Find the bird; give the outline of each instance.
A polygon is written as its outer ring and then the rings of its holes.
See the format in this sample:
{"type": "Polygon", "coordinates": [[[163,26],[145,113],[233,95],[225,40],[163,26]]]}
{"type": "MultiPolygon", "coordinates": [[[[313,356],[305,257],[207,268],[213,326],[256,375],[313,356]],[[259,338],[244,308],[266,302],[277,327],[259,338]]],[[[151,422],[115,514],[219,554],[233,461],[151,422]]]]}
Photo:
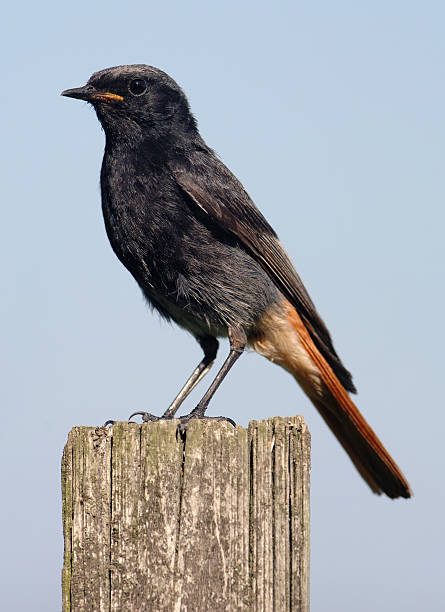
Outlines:
{"type": "Polygon", "coordinates": [[[143,64],[111,67],[94,73],[84,86],[65,90],[61,95],[85,101],[92,105],[105,132],[105,147],[100,176],[102,207],[106,231],[114,253],[136,280],[151,308],[193,335],[203,350],[203,357],[175,399],[161,417],[145,412],[139,412],[145,421],[174,418],[180,405],[211,368],[218,350],[218,338],[229,338],[229,355],[197,406],[180,420],[185,425],[195,418],[225,418],[205,416],[209,402],[230,369],[248,347],[288,371],[296,380],[351,459],[355,467],[373,492],[394,498],[411,496],[410,486],[396,463],[349,396],[356,392],[352,377],[335,350],[331,336],[276,233],[253,202],[240,182],[202,138],[185,94],[176,81],[160,69],[143,64]]]}

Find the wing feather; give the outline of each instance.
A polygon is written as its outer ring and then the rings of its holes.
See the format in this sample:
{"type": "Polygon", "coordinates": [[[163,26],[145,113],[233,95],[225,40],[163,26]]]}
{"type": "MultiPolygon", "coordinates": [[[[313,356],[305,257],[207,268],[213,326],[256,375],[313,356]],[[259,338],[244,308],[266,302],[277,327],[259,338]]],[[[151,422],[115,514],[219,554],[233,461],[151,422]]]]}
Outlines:
{"type": "Polygon", "coordinates": [[[351,375],[341,362],[335,350],[328,330],[316,309],[298,274],[273,229],[259,211],[241,184],[210,149],[201,149],[193,152],[187,160],[176,160],[170,163],[170,169],[178,185],[186,196],[208,216],[219,228],[237,237],[268,274],[278,288],[296,308],[315,344],[332,368],[343,386],[348,391],[355,392],[351,375]]]}

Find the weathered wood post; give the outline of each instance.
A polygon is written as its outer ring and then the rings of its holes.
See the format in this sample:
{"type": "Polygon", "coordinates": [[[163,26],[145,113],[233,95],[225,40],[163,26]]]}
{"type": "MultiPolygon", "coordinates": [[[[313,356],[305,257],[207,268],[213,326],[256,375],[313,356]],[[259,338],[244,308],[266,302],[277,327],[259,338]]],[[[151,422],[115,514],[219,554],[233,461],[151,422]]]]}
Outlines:
{"type": "Polygon", "coordinates": [[[309,496],[310,436],[301,416],[289,418],[276,417],[265,421],[252,421],[247,430],[224,422],[191,422],[185,435],[177,434],[177,421],[144,424],[118,423],[110,428],[75,427],[69,434],[62,461],[63,516],[65,551],[63,574],[63,612],[91,611],[142,612],[284,611],[303,612],[309,611],[309,496]]]}

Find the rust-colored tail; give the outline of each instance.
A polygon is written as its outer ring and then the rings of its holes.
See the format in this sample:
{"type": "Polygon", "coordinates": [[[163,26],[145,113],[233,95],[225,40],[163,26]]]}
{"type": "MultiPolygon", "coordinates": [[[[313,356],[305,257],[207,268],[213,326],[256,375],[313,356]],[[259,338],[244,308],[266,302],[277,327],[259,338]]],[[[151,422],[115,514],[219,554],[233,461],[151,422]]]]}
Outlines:
{"type": "Polygon", "coordinates": [[[359,411],[329,365],[316,347],[300,316],[292,305],[286,301],[283,310],[269,314],[263,320],[257,341],[251,343],[257,351],[286,368],[295,377],[345,450],[361,475],[373,491],[378,494],[384,493],[391,498],[403,497],[407,498],[412,497],[409,484],[393,459],[359,411]]]}
{"type": "Polygon", "coordinates": [[[319,400],[311,398],[314,404],[350,457],[359,472],[374,492],[379,494],[383,492],[391,498],[403,497],[408,499],[411,495],[409,485],[402,473],[375,433],[361,414],[348,394],[335,376],[330,367],[317,349],[296,310],[289,304],[288,316],[291,323],[298,333],[301,343],[311,360],[316,366],[320,373],[321,378],[328,391],[327,395],[319,400]]]}

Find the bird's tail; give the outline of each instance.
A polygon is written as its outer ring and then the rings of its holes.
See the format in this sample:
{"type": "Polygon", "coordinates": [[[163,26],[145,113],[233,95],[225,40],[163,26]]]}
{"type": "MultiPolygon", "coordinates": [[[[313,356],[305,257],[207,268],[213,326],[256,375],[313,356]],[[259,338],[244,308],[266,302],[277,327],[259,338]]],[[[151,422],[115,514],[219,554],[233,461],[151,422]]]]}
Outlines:
{"type": "Polygon", "coordinates": [[[314,343],[296,310],[290,303],[284,300],[282,304],[264,315],[250,343],[256,351],[285,368],[295,377],[345,450],[361,475],[373,491],[378,494],[384,493],[391,498],[403,497],[408,499],[411,495],[409,484],[393,459],[355,405],[314,343]]]}

